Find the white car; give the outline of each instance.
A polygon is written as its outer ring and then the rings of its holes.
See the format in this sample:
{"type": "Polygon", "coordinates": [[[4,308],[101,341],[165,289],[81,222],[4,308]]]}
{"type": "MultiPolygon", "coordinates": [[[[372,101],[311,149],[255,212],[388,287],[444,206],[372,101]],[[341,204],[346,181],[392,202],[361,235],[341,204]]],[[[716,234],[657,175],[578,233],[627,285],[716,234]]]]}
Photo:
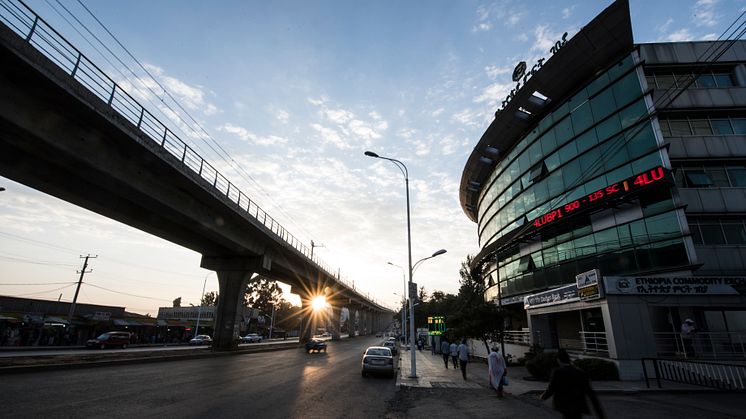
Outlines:
{"type": "Polygon", "coordinates": [[[208,335],[198,335],[189,341],[190,346],[191,345],[201,345],[205,344],[209,345],[212,344],[212,340],[210,336],[208,335]]]}
{"type": "Polygon", "coordinates": [[[252,334],[247,334],[247,335],[240,338],[241,342],[244,343],[259,343],[262,341],[262,337],[259,335],[255,333],[250,333],[252,334]]]}

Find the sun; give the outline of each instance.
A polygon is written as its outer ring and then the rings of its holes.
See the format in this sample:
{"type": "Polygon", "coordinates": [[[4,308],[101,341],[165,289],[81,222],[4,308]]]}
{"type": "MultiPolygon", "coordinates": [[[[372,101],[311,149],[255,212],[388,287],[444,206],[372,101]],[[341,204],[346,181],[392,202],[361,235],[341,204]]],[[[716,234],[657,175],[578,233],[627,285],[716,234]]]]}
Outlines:
{"type": "Polygon", "coordinates": [[[327,304],[325,296],[321,295],[313,298],[311,302],[311,306],[314,311],[319,311],[325,309],[327,306],[327,304]]]}

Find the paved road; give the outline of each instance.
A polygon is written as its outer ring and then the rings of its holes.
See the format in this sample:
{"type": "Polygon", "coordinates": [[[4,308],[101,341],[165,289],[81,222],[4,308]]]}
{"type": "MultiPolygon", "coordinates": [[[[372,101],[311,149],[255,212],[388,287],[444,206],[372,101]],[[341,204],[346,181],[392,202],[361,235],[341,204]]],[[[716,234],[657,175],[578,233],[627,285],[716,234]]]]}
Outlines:
{"type": "MultiPolygon", "coordinates": [[[[45,348],[29,347],[15,350],[10,347],[6,347],[0,348],[0,358],[27,357],[33,357],[35,356],[46,357],[54,355],[89,355],[93,353],[109,354],[110,353],[122,353],[164,351],[183,351],[203,349],[207,350],[209,346],[171,345],[173,346],[153,345],[145,346],[130,346],[126,349],[114,348],[108,348],[104,350],[80,348],[80,347],[69,348],[43,347],[45,348]]],[[[286,340],[279,339],[265,340],[260,343],[253,343],[239,344],[239,347],[263,347],[280,344],[298,342],[298,338],[290,338],[286,340]]],[[[324,337],[320,340],[331,340],[331,338],[324,337]]]]}
{"type": "Polygon", "coordinates": [[[361,377],[359,364],[362,351],[368,346],[379,342],[380,338],[360,338],[329,342],[328,353],[307,354],[301,349],[215,357],[211,358],[169,362],[5,375],[0,378],[0,406],[2,417],[161,417],[260,417],[265,418],[312,417],[383,417],[396,390],[395,379],[383,377],[361,377]]]}

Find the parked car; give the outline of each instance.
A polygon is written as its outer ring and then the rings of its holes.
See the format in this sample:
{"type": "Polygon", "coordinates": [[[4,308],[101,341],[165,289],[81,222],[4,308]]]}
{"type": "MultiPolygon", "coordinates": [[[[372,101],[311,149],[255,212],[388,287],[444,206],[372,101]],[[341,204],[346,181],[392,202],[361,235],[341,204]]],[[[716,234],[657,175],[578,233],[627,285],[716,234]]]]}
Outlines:
{"type": "Polygon", "coordinates": [[[250,333],[252,334],[247,334],[247,335],[240,338],[241,343],[258,343],[262,342],[262,337],[259,335],[255,333],[250,333]]]}
{"type": "Polygon", "coordinates": [[[106,332],[94,339],[91,339],[86,342],[86,347],[91,348],[97,348],[104,349],[108,347],[113,347],[118,346],[124,349],[129,345],[131,336],[129,332],[106,332]]]}
{"type": "Polygon", "coordinates": [[[389,347],[374,346],[366,349],[362,358],[362,376],[364,377],[369,373],[385,373],[393,377],[395,374],[395,367],[393,361],[393,356],[389,347]]]}
{"type": "Polygon", "coordinates": [[[398,354],[398,345],[396,341],[394,340],[387,340],[381,345],[384,347],[388,347],[391,351],[393,356],[397,356],[398,354]]]}
{"type": "Polygon", "coordinates": [[[201,345],[205,344],[209,345],[213,342],[212,341],[211,337],[208,335],[198,335],[189,341],[190,346],[191,345],[201,345]]]}
{"type": "Polygon", "coordinates": [[[305,345],[305,349],[307,353],[309,353],[313,351],[315,351],[319,352],[323,350],[325,353],[327,350],[327,343],[324,341],[317,339],[310,339],[305,345]]]}

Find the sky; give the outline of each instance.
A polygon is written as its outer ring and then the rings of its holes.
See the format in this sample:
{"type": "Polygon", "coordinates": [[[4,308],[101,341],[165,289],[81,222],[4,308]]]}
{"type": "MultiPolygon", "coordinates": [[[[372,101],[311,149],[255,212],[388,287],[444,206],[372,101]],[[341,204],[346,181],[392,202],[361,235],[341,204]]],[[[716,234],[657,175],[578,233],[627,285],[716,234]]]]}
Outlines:
{"type": "MultiPolygon", "coordinates": [[[[612,2],[608,1],[304,1],[149,1],[30,0],[26,3],[159,118],[301,241],[321,245],[313,251],[361,291],[392,309],[399,305],[404,288],[404,270],[407,263],[406,209],[404,177],[392,163],[363,156],[366,150],[403,161],[409,169],[413,262],[446,248],[447,253],[422,263],[413,279],[427,291],[458,292],[460,263],[480,250],[475,226],[460,209],[458,189],[464,164],[513,84],[509,78],[516,63],[550,56],[549,49],[567,31],[570,37],[612,2]]],[[[181,296],[183,305],[199,304],[203,284],[207,292],[218,290],[216,275],[199,267],[199,254],[27,187],[0,176],[0,252],[0,295],[71,301],[85,255],[91,254],[78,302],[127,307],[128,311],[151,315],[181,296]]],[[[746,0],[631,0],[630,5],[635,43],[716,39],[745,8],[746,0]]]]}

